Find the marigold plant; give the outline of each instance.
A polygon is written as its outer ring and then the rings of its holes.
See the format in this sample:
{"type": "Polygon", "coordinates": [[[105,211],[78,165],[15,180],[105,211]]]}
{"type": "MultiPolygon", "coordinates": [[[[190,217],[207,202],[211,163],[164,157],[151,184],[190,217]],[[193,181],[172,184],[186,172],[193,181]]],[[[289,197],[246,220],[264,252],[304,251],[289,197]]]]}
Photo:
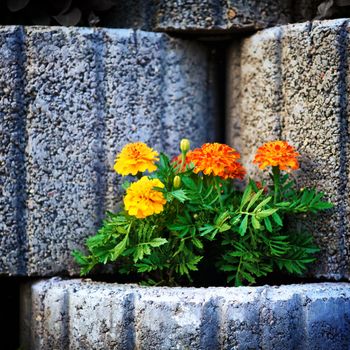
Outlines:
{"type": "Polygon", "coordinates": [[[157,152],[142,142],[126,145],[117,157],[115,170],[122,175],[133,174],[137,178],[131,183],[124,180],[123,187],[126,191],[122,208],[115,213],[107,213],[105,221],[97,234],[87,240],[88,255],[78,251],[72,252],[81,267],[81,274],[85,275],[98,264],[113,263],[120,274],[127,274],[149,285],[182,285],[188,283],[200,283],[201,277],[207,275],[226,278],[228,283],[236,285],[259,283],[259,279],[277,270],[285,273],[302,275],[313,260],[319,249],[314,245],[312,235],[300,224],[295,224],[300,218],[311,220],[313,214],[331,208],[332,204],[323,200],[323,194],[314,188],[299,188],[295,180],[290,178],[289,171],[298,169],[298,152],[285,141],[269,142],[258,148],[254,161],[262,170],[271,167],[270,182],[244,179],[246,171],[239,162],[240,154],[230,146],[218,143],[208,143],[191,151],[189,140],[181,140],[180,145],[181,154],[172,161],[165,155],[157,152]],[[153,173],[145,175],[145,170],[153,173]]]}

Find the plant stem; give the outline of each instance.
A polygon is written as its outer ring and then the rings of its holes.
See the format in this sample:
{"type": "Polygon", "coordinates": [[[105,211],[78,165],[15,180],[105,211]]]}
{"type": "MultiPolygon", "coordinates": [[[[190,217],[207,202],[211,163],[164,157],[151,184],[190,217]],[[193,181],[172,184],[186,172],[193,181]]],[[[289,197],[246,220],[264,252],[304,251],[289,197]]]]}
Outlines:
{"type": "Polygon", "coordinates": [[[279,199],[280,185],[280,170],[278,166],[273,166],[272,171],[273,175],[274,189],[274,204],[276,204],[277,203],[279,199]]]}
{"type": "Polygon", "coordinates": [[[216,176],[214,179],[214,185],[216,188],[218,195],[220,206],[221,211],[223,208],[223,202],[221,194],[220,183],[220,182],[216,176]]]}
{"type": "Polygon", "coordinates": [[[186,153],[188,152],[184,151],[181,151],[181,161],[180,172],[182,172],[185,165],[186,159],[186,153]]]}

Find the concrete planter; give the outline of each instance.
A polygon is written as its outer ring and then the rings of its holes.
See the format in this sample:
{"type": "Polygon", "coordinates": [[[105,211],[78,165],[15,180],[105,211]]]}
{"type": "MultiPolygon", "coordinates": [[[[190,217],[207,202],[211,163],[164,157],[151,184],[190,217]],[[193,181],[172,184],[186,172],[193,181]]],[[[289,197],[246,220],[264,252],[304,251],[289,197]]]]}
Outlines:
{"type": "Polygon", "coordinates": [[[348,349],[350,345],[350,283],[327,283],[283,286],[278,287],[194,288],[139,287],[135,285],[123,285],[92,282],[88,280],[64,280],[54,278],[26,285],[22,290],[22,345],[24,349],[54,349],[58,350],[93,349],[192,349],[242,349],[291,350],[300,349],[317,350],[324,349],[331,350],[348,349]]]}
{"type": "MultiPolygon", "coordinates": [[[[324,277],[332,279],[350,278],[350,242],[349,171],[350,167],[349,110],[349,24],[347,20],[334,20],[303,23],[267,29],[231,46],[229,57],[229,94],[231,98],[228,107],[228,138],[232,144],[242,151],[244,164],[250,164],[256,148],[264,142],[276,139],[285,139],[297,148],[303,156],[301,160],[301,171],[296,173],[297,179],[301,186],[317,186],[318,190],[323,190],[336,206],[332,212],[318,217],[318,224],[311,229],[321,250],[320,258],[311,273],[312,277],[324,277]]],[[[257,168],[251,165],[250,172],[255,173],[257,168]]]]}
{"type": "Polygon", "coordinates": [[[174,154],[178,152],[178,141],[183,137],[190,138],[195,146],[211,139],[215,115],[210,76],[211,66],[208,51],[204,46],[188,41],[170,38],[166,34],[127,30],[50,27],[0,27],[0,126],[1,130],[0,151],[0,274],[45,276],[60,273],[78,274],[78,270],[71,256],[71,250],[83,248],[86,237],[94,234],[106,209],[114,210],[118,199],[118,179],[112,169],[116,153],[127,142],[142,140],[158,150],[174,154]]]}

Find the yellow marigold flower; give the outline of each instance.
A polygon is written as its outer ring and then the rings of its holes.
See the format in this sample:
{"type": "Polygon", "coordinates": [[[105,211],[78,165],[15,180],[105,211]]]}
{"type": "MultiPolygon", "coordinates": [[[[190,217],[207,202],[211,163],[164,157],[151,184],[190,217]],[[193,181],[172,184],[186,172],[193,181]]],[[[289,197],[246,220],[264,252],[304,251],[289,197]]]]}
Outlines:
{"type": "Polygon", "coordinates": [[[230,178],[232,179],[236,178],[243,179],[246,173],[244,167],[236,160],[240,158],[239,152],[227,145],[218,143],[206,143],[200,148],[195,149],[187,154],[188,160],[193,163],[195,167],[193,171],[197,173],[201,171],[206,175],[211,175],[218,176],[224,179],[230,178]]]}
{"type": "Polygon", "coordinates": [[[290,145],[285,141],[274,141],[266,143],[262,146],[258,148],[257,153],[254,159],[253,163],[258,164],[259,168],[263,169],[268,166],[278,166],[280,170],[287,170],[288,167],[294,170],[299,169],[299,164],[297,158],[299,154],[294,147],[290,145]]]}
{"type": "Polygon", "coordinates": [[[154,187],[164,188],[164,184],[158,179],[150,179],[146,176],[144,176],[139,180],[131,184],[126,191],[126,196],[124,197],[124,201],[125,209],[128,211],[129,215],[135,216],[141,219],[154,214],[157,214],[163,211],[164,206],[166,202],[162,192],[156,190],[154,187]]]}
{"type": "Polygon", "coordinates": [[[155,171],[157,168],[154,163],[160,158],[157,159],[158,153],[144,143],[142,142],[137,142],[125,145],[121,152],[117,155],[116,160],[114,167],[114,170],[118,173],[124,176],[127,175],[135,175],[139,172],[144,172],[147,170],[150,172],[155,171]]]}

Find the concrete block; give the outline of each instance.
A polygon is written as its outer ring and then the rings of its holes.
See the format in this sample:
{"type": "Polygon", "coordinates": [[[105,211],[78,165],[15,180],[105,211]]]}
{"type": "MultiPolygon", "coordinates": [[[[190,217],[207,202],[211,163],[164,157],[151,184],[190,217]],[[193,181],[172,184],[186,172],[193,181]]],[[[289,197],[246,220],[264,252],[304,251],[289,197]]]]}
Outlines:
{"type": "Polygon", "coordinates": [[[166,1],[168,0],[154,1],[131,0],[126,2],[120,2],[104,16],[102,16],[102,24],[104,25],[127,28],[139,28],[148,30],[169,32],[188,33],[198,35],[230,34],[245,31],[253,31],[279,24],[285,24],[293,20],[296,12],[303,12],[298,16],[304,18],[309,15],[310,11],[306,5],[304,0],[298,1],[298,5],[294,6],[291,2],[278,0],[249,1],[243,0],[231,0],[227,1],[219,0],[185,1],[186,0],[174,1],[166,1]]]}
{"type": "Polygon", "coordinates": [[[78,274],[78,269],[71,256],[72,249],[83,249],[85,239],[97,230],[106,209],[113,210],[120,199],[119,179],[113,170],[115,155],[126,142],[142,140],[158,150],[173,155],[178,153],[178,141],[183,137],[190,138],[195,146],[214,138],[212,128],[215,103],[211,96],[209,79],[211,66],[207,49],[202,45],[178,39],[173,39],[164,34],[129,30],[46,27],[2,27],[0,31],[1,58],[0,63],[0,99],[2,103],[0,109],[1,127],[5,134],[1,147],[1,163],[0,168],[3,194],[0,201],[1,224],[0,239],[0,274],[39,275],[45,276],[59,273],[78,274]]]}
{"type": "Polygon", "coordinates": [[[302,155],[301,162],[301,170],[296,173],[300,186],[315,186],[326,193],[328,198],[336,205],[335,209],[326,214],[320,215],[316,224],[308,228],[313,232],[321,251],[319,259],[310,272],[311,276],[335,279],[350,278],[350,260],[348,252],[350,248],[349,229],[349,194],[348,175],[349,171],[348,106],[348,30],[349,26],[347,20],[334,20],[303,23],[264,30],[244,40],[238,51],[233,47],[235,54],[231,54],[230,76],[234,75],[239,66],[240,85],[232,83],[231,90],[239,89],[239,94],[233,95],[233,102],[237,105],[228,118],[232,119],[231,124],[240,124],[240,134],[234,134],[231,127],[228,131],[228,138],[234,146],[239,136],[244,162],[251,164],[247,167],[252,175],[257,173],[257,167],[250,163],[258,146],[264,142],[276,139],[284,139],[296,147],[302,155]]]}
{"type": "Polygon", "coordinates": [[[350,345],[350,283],[328,283],[282,286],[278,287],[196,288],[140,287],[134,285],[123,285],[91,282],[90,280],[63,280],[54,278],[25,285],[22,290],[22,331],[21,342],[23,349],[60,349],[64,350],[93,349],[194,349],[285,349],[347,349],[350,345]]]}

